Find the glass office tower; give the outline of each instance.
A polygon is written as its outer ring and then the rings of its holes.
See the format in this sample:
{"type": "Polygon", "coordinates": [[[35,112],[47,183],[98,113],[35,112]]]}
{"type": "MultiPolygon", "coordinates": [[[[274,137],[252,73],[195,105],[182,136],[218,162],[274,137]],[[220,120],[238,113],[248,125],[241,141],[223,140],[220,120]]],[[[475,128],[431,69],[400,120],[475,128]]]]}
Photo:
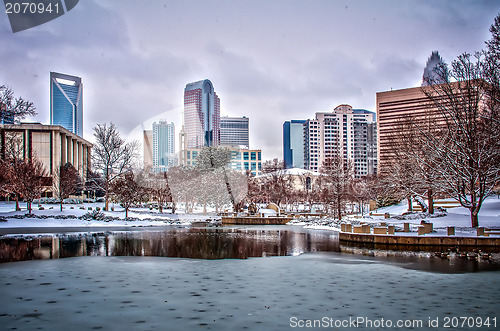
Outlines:
{"type": "Polygon", "coordinates": [[[173,123],[169,123],[165,121],[159,121],[159,123],[155,122],[153,124],[152,136],[153,144],[152,159],[153,157],[153,169],[155,173],[168,171],[167,170],[175,165],[175,127],[173,123]]]}
{"type": "Polygon", "coordinates": [[[304,169],[304,124],[307,120],[293,120],[289,121],[285,121],[283,125],[283,145],[285,168],[300,168],[304,169]]]}
{"type": "Polygon", "coordinates": [[[81,137],[83,134],[83,85],[80,77],[73,76],[54,72],[50,72],[50,125],[59,125],[65,128],[81,137]]]}

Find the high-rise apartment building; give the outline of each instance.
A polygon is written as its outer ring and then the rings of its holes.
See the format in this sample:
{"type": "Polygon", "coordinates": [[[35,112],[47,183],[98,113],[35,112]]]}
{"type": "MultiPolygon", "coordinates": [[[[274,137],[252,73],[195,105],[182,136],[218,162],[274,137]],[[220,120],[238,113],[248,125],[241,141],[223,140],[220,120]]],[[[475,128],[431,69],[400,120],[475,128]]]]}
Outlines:
{"type": "Polygon", "coordinates": [[[293,120],[289,121],[285,121],[283,125],[283,142],[284,162],[286,168],[300,168],[304,169],[304,125],[307,120],[293,120]]]}
{"type": "Polygon", "coordinates": [[[327,158],[333,158],[341,154],[347,163],[348,159],[353,163],[356,177],[361,177],[376,173],[376,154],[374,146],[376,145],[376,134],[373,132],[375,124],[375,113],[362,109],[353,109],[348,105],[340,105],[331,112],[325,113],[316,113],[315,119],[307,120],[304,124],[304,163],[306,169],[313,171],[319,171],[327,158]]]}
{"type": "Polygon", "coordinates": [[[372,175],[377,175],[378,164],[377,151],[377,122],[372,122],[367,124],[367,134],[366,139],[367,151],[367,160],[368,174],[372,175]]]}
{"type": "Polygon", "coordinates": [[[80,77],[73,76],[54,72],[50,72],[50,125],[59,125],[81,137],[83,134],[83,85],[80,77]]]}
{"type": "Polygon", "coordinates": [[[214,90],[213,85],[209,79],[187,84],[184,91],[184,127],[187,143],[187,148],[200,148],[206,146],[215,146],[220,145],[220,100],[214,90]]]}
{"type": "Polygon", "coordinates": [[[249,118],[245,117],[225,117],[220,117],[220,145],[226,146],[230,146],[234,147],[243,146],[249,147],[249,118]]]}
{"type": "Polygon", "coordinates": [[[167,171],[169,167],[175,166],[175,128],[173,123],[169,123],[165,121],[159,121],[159,123],[153,122],[153,132],[152,136],[153,144],[153,170],[155,173],[167,171]]]}

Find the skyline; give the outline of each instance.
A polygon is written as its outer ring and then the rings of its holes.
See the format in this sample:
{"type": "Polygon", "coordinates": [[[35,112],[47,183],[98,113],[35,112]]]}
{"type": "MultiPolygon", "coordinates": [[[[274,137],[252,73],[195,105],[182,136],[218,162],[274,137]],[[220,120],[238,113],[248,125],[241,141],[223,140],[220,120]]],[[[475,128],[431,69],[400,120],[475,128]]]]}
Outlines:
{"type": "Polygon", "coordinates": [[[231,3],[226,1],[196,1],[187,3],[167,1],[148,2],[93,0],[82,2],[73,10],[53,21],[13,35],[6,14],[0,15],[0,33],[5,44],[0,52],[3,63],[0,73],[1,83],[12,87],[16,95],[34,102],[39,115],[32,119],[44,123],[50,123],[49,78],[51,70],[81,77],[85,85],[84,101],[84,138],[93,142],[92,129],[97,123],[115,123],[123,136],[141,140],[143,129],[150,129],[154,120],[165,119],[180,128],[182,124],[183,90],[187,83],[207,79],[212,81],[221,100],[221,115],[250,118],[250,147],[262,149],[264,159],[283,158],[282,127],[284,121],[313,118],[315,113],[332,111],[337,105],[346,104],[376,112],[376,93],[420,86],[425,64],[432,52],[437,50],[447,64],[463,52],[473,52],[484,48],[484,41],[490,38],[489,28],[500,9],[498,1],[462,1],[444,2],[424,1],[260,1],[231,3]]]}

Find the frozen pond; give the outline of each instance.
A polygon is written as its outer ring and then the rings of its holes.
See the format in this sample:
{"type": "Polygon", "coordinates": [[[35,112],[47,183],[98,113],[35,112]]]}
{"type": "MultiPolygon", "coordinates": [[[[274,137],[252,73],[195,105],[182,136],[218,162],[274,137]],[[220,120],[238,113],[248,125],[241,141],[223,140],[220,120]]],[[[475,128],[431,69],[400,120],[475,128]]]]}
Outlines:
{"type": "MultiPolygon", "coordinates": [[[[467,261],[450,261],[413,255],[393,257],[375,257],[344,253],[335,235],[329,232],[278,227],[261,228],[197,229],[176,228],[166,230],[150,229],[133,231],[80,234],[63,233],[56,235],[31,234],[27,237],[8,237],[7,240],[24,240],[25,245],[19,251],[27,250],[51,260],[35,260],[0,264],[0,285],[1,289],[0,316],[1,329],[34,330],[41,329],[62,330],[70,328],[75,330],[110,329],[123,330],[238,329],[269,330],[288,329],[315,322],[336,329],[345,329],[345,323],[359,322],[358,327],[366,329],[384,329],[388,323],[414,323],[415,329],[429,329],[429,319],[443,328],[446,322],[453,327],[454,317],[471,317],[465,323],[489,323],[494,330],[500,303],[500,272],[496,266],[467,261]],[[220,252],[207,255],[209,251],[220,252]]],[[[3,242],[2,257],[8,245],[3,242]]]]}
{"type": "MultiPolygon", "coordinates": [[[[84,256],[144,256],[175,257],[201,259],[220,259],[231,258],[241,259],[256,257],[298,255],[305,252],[324,251],[340,252],[340,248],[337,233],[329,231],[304,230],[299,227],[278,227],[253,227],[195,228],[187,227],[145,228],[125,231],[60,233],[52,234],[35,233],[20,235],[11,234],[0,239],[0,262],[10,262],[37,259],[47,259],[84,256]]],[[[45,229],[31,229],[41,231],[48,231],[45,229]]]]}

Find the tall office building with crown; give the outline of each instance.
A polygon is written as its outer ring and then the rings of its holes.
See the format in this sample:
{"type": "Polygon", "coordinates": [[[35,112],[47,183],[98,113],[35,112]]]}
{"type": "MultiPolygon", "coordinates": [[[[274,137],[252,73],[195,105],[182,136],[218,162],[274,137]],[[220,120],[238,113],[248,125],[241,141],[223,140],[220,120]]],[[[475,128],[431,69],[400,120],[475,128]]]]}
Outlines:
{"type": "Polygon", "coordinates": [[[80,77],[73,76],[54,72],[50,72],[50,125],[59,125],[81,137],[83,134],[83,85],[80,77]]]}
{"type": "Polygon", "coordinates": [[[448,76],[446,72],[442,70],[442,66],[445,66],[445,63],[437,51],[433,51],[427,61],[422,78],[422,82],[421,86],[429,86],[429,85],[445,83],[448,81],[448,76]]]}
{"type": "Polygon", "coordinates": [[[209,79],[203,80],[187,84],[184,91],[184,126],[187,142],[187,148],[201,148],[205,146],[216,146],[220,145],[220,100],[214,90],[213,85],[209,79]]]}

